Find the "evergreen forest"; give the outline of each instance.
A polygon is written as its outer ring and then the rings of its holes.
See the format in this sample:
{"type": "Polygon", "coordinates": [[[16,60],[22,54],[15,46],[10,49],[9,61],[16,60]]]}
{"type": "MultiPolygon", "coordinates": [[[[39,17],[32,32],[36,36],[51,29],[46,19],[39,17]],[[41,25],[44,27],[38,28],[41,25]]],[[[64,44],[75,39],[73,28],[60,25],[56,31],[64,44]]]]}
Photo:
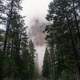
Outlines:
{"type": "Polygon", "coordinates": [[[29,36],[28,32],[30,32],[30,29],[27,28],[30,27],[26,25],[25,20],[25,16],[22,16],[21,14],[21,10],[22,12],[23,8],[21,5],[23,0],[0,0],[0,80],[80,80],[80,0],[52,0],[49,4],[47,13],[45,18],[48,23],[42,25],[41,27],[44,28],[42,33],[45,35],[45,39],[46,49],[45,48],[43,63],[41,73],[40,71],[37,62],[37,55],[33,39],[29,36]]]}

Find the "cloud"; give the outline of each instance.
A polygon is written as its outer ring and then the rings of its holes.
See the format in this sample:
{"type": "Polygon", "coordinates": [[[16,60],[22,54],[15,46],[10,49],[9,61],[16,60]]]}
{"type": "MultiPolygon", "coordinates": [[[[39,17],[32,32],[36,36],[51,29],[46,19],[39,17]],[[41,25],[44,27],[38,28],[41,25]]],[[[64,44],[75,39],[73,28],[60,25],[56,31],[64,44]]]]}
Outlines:
{"type": "Polygon", "coordinates": [[[34,22],[33,23],[30,31],[31,31],[30,35],[32,38],[35,45],[36,46],[43,46],[45,43],[45,33],[44,35],[43,31],[45,28],[46,22],[43,21],[38,18],[33,20],[34,22]]]}

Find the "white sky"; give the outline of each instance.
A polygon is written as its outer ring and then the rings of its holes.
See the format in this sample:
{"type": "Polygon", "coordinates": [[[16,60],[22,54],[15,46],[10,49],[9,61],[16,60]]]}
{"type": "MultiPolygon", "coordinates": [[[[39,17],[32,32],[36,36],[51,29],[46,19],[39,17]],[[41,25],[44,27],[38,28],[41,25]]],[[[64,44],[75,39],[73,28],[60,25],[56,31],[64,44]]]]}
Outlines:
{"type": "Polygon", "coordinates": [[[23,5],[22,3],[23,9],[22,15],[23,14],[25,17],[26,15],[26,22],[29,26],[31,21],[32,19],[32,18],[36,17],[40,17],[45,18],[45,17],[47,13],[49,1],[50,2],[53,0],[23,0],[23,5]]]}
{"type": "MultiPolygon", "coordinates": [[[[25,16],[26,16],[25,21],[26,24],[30,26],[31,24],[32,26],[32,22],[33,18],[38,17],[43,19],[44,21],[47,13],[49,2],[53,1],[51,0],[24,0],[22,5],[23,7],[22,15],[25,16]]],[[[38,56],[39,62],[38,60],[40,68],[42,65],[43,57],[45,50],[45,46],[40,46],[42,47],[38,46],[40,47],[36,46],[37,54],[38,52],[38,56]]]]}

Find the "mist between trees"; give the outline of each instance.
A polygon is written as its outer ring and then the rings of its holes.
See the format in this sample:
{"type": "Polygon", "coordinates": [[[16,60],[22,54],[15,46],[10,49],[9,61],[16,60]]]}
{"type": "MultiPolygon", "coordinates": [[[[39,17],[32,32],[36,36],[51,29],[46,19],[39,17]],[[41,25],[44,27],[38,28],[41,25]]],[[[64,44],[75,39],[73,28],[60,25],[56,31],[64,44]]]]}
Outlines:
{"type": "MultiPolygon", "coordinates": [[[[37,62],[37,58],[36,51],[34,47],[34,45],[32,41],[29,37],[27,33],[27,27],[25,26],[24,19],[25,17],[20,14],[21,9],[22,11],[22,5],[21,7],[22,0],[0,0],[0,23],[2,28],[0,30],[0,80],[80,80],[80,0],[54,0],[49,4],[49,8],[48,13],[46,16],[46,20],[48,20],[49,24],[45,24],[41,25],[42,29],[41,27],[42,32],[40,36],[45,36],[45,41],[46,47],[43,64],[42,70],[41,74],[39,74],[39,70],[37,62]],[[4,25],[4,29],[3,27],[4,25]]],[[[37,19],[36,22],[36,29],[38,25],[37,24],[40,24],[37,19]]],[[[38,32],[34,30],[32,32],[35,38],[35,31],[36,32],[38,32]]],[[[39,43],[34,43],[37,45],[43,45],[42,43],[38,44],[39,43]]],[[[38,37],[36,37],[37,38],[33,40],[35,41],[38,37]]]]}

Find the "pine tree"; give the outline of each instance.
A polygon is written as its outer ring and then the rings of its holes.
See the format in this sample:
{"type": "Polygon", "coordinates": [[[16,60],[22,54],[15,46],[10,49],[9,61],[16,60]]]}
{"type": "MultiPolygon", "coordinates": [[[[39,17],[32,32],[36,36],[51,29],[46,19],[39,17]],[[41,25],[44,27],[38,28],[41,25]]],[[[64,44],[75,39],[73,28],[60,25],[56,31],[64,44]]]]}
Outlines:
{"type": "Polygon", "coordinates": [[[34,71],[35,63],[34,65],[35,51],[34,46],[31,40],[29,42],[28,40],[26,27],[25,26],[23,17],[20,14],[20,10],[23,8],[20,6],[21,0],[5,0],[5,2],[4,1],[0,0],[0,21],[2,22],[0,22],[2,25],[5,20],[5,24],[6,28],[5,30],[0,30],[0,79],[3,80],[5,79],[10,80],[27,80],[25,79],[32,80],[34,77],[34,71]],[[2,3],[3,3],[3,2],[7,5],[3,6],[2,7],[2,3]]]}
{"type": "Polygon", "coordinates": [[[6,6],[3,4],[5,3],[4,0],[0,0],[0,27],[1,25],[0,30],[0,79],[3,80],[4,75],[3,68],[3,49],[4,37],[5,30],[2,28],[5,23],[6,19],[5,15],[4,17],[6,10],[5,12],[6,6]]]}
{"type": "MultiPolygon", "coordinates": [[[[24,80],[29,79],[29,68],[28,70],[29,66],[29,60],[30,60],[29,56],[30,56],[28,48],[28,38],[25,32],[22,33],[21,42],[21,52],[22,64],[21,75],[21,79],[24,80]]],[[[25,29],[24,28],[24,30],[25,30],[25,29]]]]}
{"type": "Polygon", "coordinates": [[[30,63],[29,61],[30,67],[30,77],[31,79],[30,80],[34,79],[34,76],[35,72],[34,74],[35,70],[35,65],[34,61],[35,57],[35,52],[34,45],[31,39],[29,42],[29,47],[30,59],[30,63]]]}
{"type": "Polygon", "coordinates": [[[22,1],[18,0],[17,1],[15,0],[8,0],[7,3],[7,11],[6,9],[7,13],[7,22],[5,35],[4,46],[3,48],[4,54],[5,55],[3,61],[4,59],[4,68],[3,66],[4,74],[4,78],[13,79],[11,78],[16,79],[18,77],[19,65],[21,64],[20,59],[21,61],[20,56],[20,41],[21,31],[19,30],[22,30],[23,25],[24,25],[22,21],[24,21],[20,18],[22,18],[19,14],[20,8],[21,10],[20,3],[22,1]]]}
{"type": "Polygon", "coordinates": [[[15,14],[16,13],[18,13],[19,12],[21,8],[20,4],[21,0],[8,0],[8,2],[6,3],[8,3],[6,7],[7,7],[7,11],[6,12],[7,16],[7,20],[6,23],[7,21],[6,28],[5,37],[3,50],[5,55],[6,51],[8,40],[8,36],[10,33],[12,27],[11,24],[11,20],[15,14]]]}
{"type": "Polygon", "coordinates": [[[52,62],[54,63],[55,75],[54,73],[55,77],[55,80],[59,79],[62,74],[62,72],[66,69],[70,70],[72,73],[72,74],[76,75],[76,74],[78,75],[74,77],[76,78],[75,80],[77,79],[78,80],[80,79],[79,76],[80,75],[79,72],[79,51],[78,53],[79,49],[78,50],[79,46],[79,22],[80,18],[79,20],[79,12],[76,12],[80,10],[79,9],[80,4],[79,6],[80,1],[76,0],[55,0],[51,2],[49,6],[49,14],[47,16],[47,20],[51,21],[52,24],[47,26],[45,30],[47,32],[47,36],[46,38],[48,42],[50,48],[52,48],[50,51],[51,51],[51,54],[52,56],[53,54],[53,60],[52,62]],[[52,51],[51,50],[53,49],[54,50],[55,47],[55,51],[56,52],[52,51]],[[56,46],[56,47],[54,46],[55,44],[56,46]]]}
{"type": "Polygon", "coordinates": [[[4,75],[3,70],[3,45],[4,35],[5,31],[2,29],[0,29],[0,79],[3,80],[4,75]]]}
{"type": "Polygon", "coordinates": [[[46,47],[44,58],[43,64],[43,68],[42,73],[43,77],[49,80],[50,80],[50,76],[51,66],[51,58],[47,48],[46,47]]]}
{"type": "Polygon", "coordinates": [[[23,63],[21,64],[23,64],[22,73],[21,72],[22,76],[22,80],[24,79],[24,80],[28,79],[29,80],[33,80],[34,78],[34,72],[35,68],[33,67],[35,67],[34,60],[35,56],[34,58],[35,54],[35,50],[33,44],[31,40],[30,39],[29,44],[26,45],[25,43],[28,43],[26,42],[27,38],[26,40],[27,37],[24,37],[23,41],[22,39],[22,59],[23,63]]]}

